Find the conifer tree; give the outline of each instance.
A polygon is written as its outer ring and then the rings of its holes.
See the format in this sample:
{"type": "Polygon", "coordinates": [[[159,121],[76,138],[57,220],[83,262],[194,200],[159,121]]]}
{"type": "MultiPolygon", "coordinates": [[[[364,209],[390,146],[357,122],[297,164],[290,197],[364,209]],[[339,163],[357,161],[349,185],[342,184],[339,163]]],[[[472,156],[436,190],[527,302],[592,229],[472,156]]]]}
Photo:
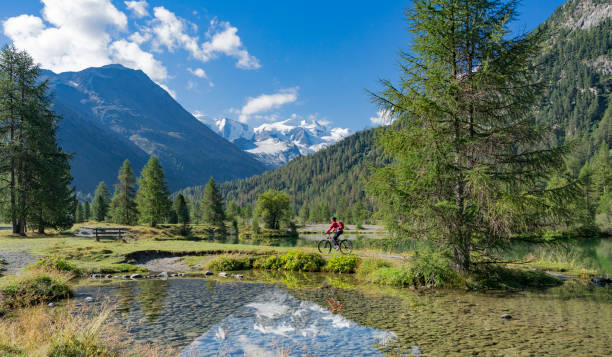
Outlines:
{"type": "Polygon", "coordinates": [[[80,202],[78,202],[76,206],[75,218],[75,222],[80,223],[84,221],[83,208],[83,204],[80,202]]]}
{"type": "Polygon", "coordinates": [[[170,214],[171,206],[167,185],[163,169],[156,156],[152,156],[147,164],[143,169],[139,181],[139,187],[137,195],[138,210],[140,214],[140,220],[152,227],[156,227],[158,223],[162,223],[166,221],[170,214]]]}
{"type": "Polygon", "coordinates": [[[85,221],[89,221],[91,218],[91,207],[89,201],[85,201],[84,204],[84,219],[85,221]]]}
{"type": "Polygon", "coordinates": [[[177,216],[177,223],[179,223],[185,225],[190,223],[190,215],[187,203],[183,195],[179,194],[176,199],[174,203],[174,211],[176,212],[177,216]]]}
{"type": "Polygon", "coordinates": [[[119,172],[118,177],[119,183],[115,185],[115,191],[111,202],[110,213],[112,222],[127,225],[133,225],[137,223],[138,219],[138,211],[135,199],[136,193],[136,180],[132,171],[129,160],[125,160],[119,172]]]}
{"type": "Polygon", "coordinates": [[[92,208],[92,216],[93,220],[100,222],[104,221],[109,214],[110,202],[111,201],[109,192],[104,182],[102,180],[98,185],[95,191],[94,196],[92,208]]]}
{"type": "Polygon", "coordinates": [[[378,142],[393,162],[381,169],[375,169],[369,183],[368,192],[378,200],[380,214],[392,232],[401,237],[418,237],[436,242],[440,248],[449,253],[458,271],[471,271],[473,252],[485,254],[515,233],[529,233],[568,214],[564,200],[571,198],[575,185],[546,191],[544,183],[551,173],[563,169],[568,148],[546,148],[542,145],[550,133],[548,129],[535,126],[531,119],[543,84],[535,79],[534,57],[538,54],[543,34],[540,30],[527,36],[511,37],[507,23],[516,16],[516,1],[470,0],[414,0],[407,12],[408,27],[413,37],[412,52],[401,54],[401,77],[398,87],[390,81],[383,81],[384,91],[374,96],[375,103],[397,121],[381,135],[378,142]]]}
{"type": "Polygon", "coordinates": [[[225,213],[223,207],[223,202],[213,178],[211,177],[205,187],[203,197],[200,206],[202,219],[204,223],[215,226],[220,232],[225,233],[226,230],[224,222],[225,218],[225,213]]]}
{"type": "Polygon", "coordinates": [[[40,68],[25,51],[20,52],[13,45],[4,47],[0,54],[0,124],[0,153],[2,157],[0,164],[0,175],[6,177],[2,182],[0,189],[8,191],[8,212],[15,234],[25,235],[27,225],[37,226],[40,233],[44,231],[45,225],[57,228],[68,228],[72,223],[72,214],[74,210],[74,193],[70,186],[72,179],[68,162],[70,157],[57,145],[56,136],[58,117],[51,109],[51,103],[48,93],[48,81],[40,81],[40,68]]]}
{"type": "Polygon", "coordinates": [[[235,201],[233,200],[229,202],[227,209],[226,215],[227,219],[231,220],[239,216],[240,212],[239,208],[235,201]]]}

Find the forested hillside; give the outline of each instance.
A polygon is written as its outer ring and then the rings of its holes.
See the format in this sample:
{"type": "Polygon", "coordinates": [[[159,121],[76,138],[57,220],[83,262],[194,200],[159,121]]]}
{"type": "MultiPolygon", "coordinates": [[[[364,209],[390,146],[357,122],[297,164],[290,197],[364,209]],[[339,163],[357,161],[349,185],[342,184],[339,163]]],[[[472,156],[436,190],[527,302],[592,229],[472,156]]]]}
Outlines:
{"type": "Polygon", "coordinates": [[[543,76],[550,84],[543,96],[541,109],[535,116],[540,123],[554,125],[557,144],[563,144],[575,139],[577,146],[569,165],[572,174],[577,175],[585,162],[595,154],[602,143],[610,143],[612,135],[612,20],[605,10],[610,7],[609,1],[585,0],[571,0],[558,9],[544,25],[552,36],[552,40],[548,41],[544,51],[538,60],[543,76]]]}
{"type": "MultiPolygon", "coordinates": [[[[336,214],[342,217],[351,217],[353,208],[356,202],[363,202],[366,209],[371,206],[368,200],[364,200],[365,196],[362,179],[371,165],[380,165],[383,161],[381,153],[375,149],[374,140],[377,130],[372,129],[359,132],[341,141],[335,145],[308,156],[297,158],[286,165],[275,170],[256,176],[224,183],[219,185],[220,190],[225,198],[226,202],[233,200],[240,206],[253,202],[257,199],[257,195],[268,189],[284,190],[291,196],[296,214],[300,211],[304,214],[303,207],[309,210],[318,211],[307,214],[317,216],[324,216],[328,214],[336,214]]],[[[203,193],[203,185],[186,189],[181,192],[192,200],[199,201],[203,193]]]]}

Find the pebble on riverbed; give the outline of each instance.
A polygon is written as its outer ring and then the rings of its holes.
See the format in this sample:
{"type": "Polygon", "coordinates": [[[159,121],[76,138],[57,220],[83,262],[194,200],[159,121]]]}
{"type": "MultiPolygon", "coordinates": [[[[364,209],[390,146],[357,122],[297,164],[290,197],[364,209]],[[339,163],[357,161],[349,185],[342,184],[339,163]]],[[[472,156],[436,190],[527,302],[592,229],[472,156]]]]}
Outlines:
{"type": "Polygon", "coordinates": [[[509,320],[513,318],[512,315],[508,314],[502,314],[501,317],[502,319],[506,319],[509,320]]]}
{"type": "Polygon", "coordinates": [[[88,296],[89,297],[85,297],[84,301],[87,302],[93,302],[94,300],[92,297],[88,296]]]}

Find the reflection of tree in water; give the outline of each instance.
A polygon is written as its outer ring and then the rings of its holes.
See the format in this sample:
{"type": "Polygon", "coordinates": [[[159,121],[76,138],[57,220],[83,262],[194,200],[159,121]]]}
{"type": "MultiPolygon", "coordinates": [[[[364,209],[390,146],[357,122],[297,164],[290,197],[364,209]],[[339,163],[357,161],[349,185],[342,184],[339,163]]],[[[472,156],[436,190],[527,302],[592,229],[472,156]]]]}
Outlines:
{"type": "Polygon", "coordinates": [[[134,284],[121,284],[118,289],[117,311],[119,311],[122,316],[127,316],[134,301],[135,296],[134,295],[134,284]]]}
{"type": "Polygon", "coordinates": [[[209,291],[209,292],[214,293],[215,288],[216,284],[216,281],[214,280],[206,280],[205,282],[207,287],[209,291]]]}
{"type": "Polygon", "coordinates": [[[154,322],[159,316],[163,310],[164,301],[167,294],[169,284],[168,281],[156,280],[141,280],[138,285],[139,291],[137,300],[141,303],[141,307],[149,322],[154,322]]]}

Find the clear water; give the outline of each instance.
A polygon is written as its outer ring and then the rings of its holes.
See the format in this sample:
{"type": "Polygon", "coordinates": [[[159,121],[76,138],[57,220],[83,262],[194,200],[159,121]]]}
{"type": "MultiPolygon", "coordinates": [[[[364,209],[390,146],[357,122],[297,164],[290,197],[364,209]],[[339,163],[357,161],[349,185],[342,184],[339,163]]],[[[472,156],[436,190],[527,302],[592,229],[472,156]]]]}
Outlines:
{"type": "Polygon", "coordinates": [[[114,319],[137,341],[170,348],[182,356],[210,356],[225,355],[250,356],[307,355],[311,356],[440,355],[489,355],[608,356],[612,350],[612,288],[597,288],[580,281],[568,281],[562,286],[545,291],[527,292],[512,294],[490,294],[455,291],[415,291],[408,289],[390,289],[360,284],[349,276],[293,273],[245,272],[245,278],[239,282],[232,278],[152,280],[113,282],[99,286],[80,286],[76,292],[78,301],[90,295],[100,302],[107,299],[118,307],[114,319]],[[333,298],[344,305],[339,312],[332,312],[327,300],[333,298]],[[510,314],[513,318],[509,320],[501,318],[501,314],[510,314]]]}

